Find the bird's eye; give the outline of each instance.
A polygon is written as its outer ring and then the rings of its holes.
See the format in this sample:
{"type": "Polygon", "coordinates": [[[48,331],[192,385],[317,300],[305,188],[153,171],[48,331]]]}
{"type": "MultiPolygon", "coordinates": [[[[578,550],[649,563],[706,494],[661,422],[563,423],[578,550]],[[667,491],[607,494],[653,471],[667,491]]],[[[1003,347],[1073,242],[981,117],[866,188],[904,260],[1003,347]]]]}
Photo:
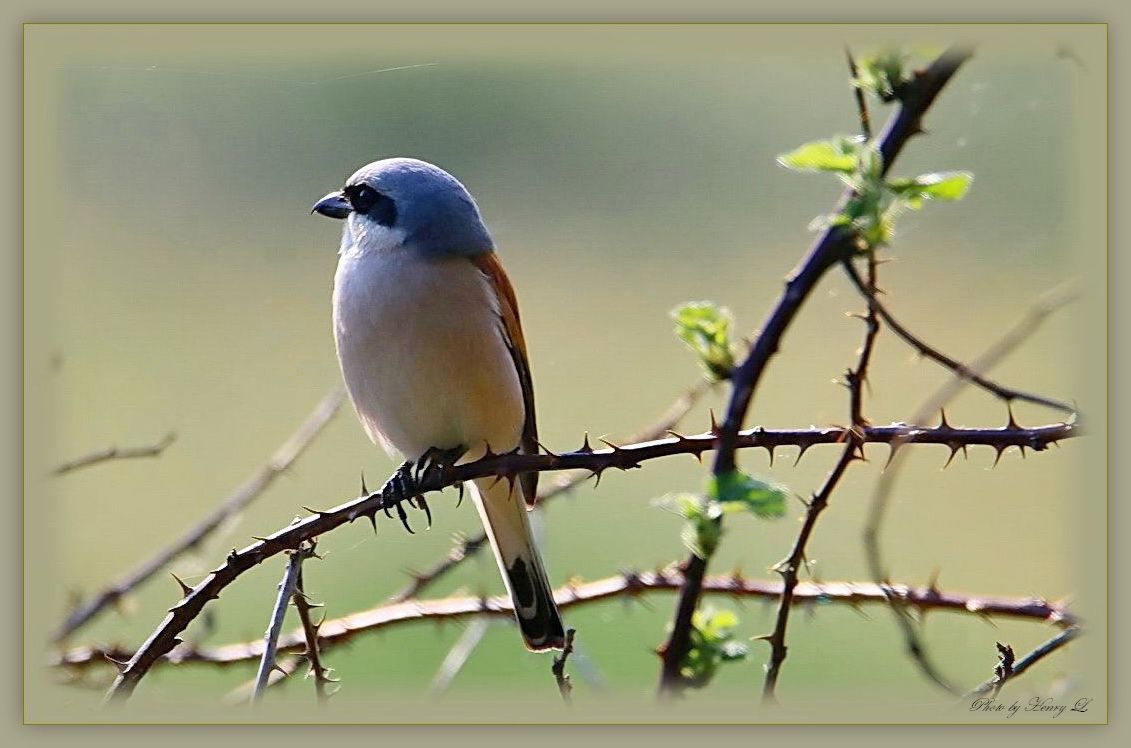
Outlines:
{"type": "Polygon", "coordinates": [[[397,214],[396,208],[392,199],[365,184],[348,186],[345,190],[345,194],[355,212],[368,216],[384,226],[391,227],[395,222],[397,214]]]}

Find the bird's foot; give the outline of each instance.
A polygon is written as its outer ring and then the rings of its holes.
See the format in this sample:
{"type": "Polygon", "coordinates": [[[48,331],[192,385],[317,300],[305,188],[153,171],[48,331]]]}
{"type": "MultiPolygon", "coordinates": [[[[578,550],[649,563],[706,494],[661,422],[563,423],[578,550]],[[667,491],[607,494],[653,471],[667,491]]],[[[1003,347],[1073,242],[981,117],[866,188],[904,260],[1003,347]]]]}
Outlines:
{"type": "MultiPolygon", "coordinates": [[[[408,522],[407,512],[402,504],[406,501],[415,508],[421,508],[417,502],[423,502],[423,497],[418,495],[418,482],[414,473],[414,461],[405,461],[398,468],[382,489],[382,507],[387,517],[392,518],[391,508],[395,508],[398,518],[409,533],[415,534],[408,522]]],[[[424,506],[428,519],[429,528],[431,524],[431,516],[425,503],[424,506]]]]}
{"type": "Polygon", "coordinates": [[[416,461],[415,480],[419,483],[432,474],[436,474],[438,478],[442,479],[445,471],[454,466],[457,460],[468,451],[463,445],[452,448],[443,448],[431,447],[416,461]]]}

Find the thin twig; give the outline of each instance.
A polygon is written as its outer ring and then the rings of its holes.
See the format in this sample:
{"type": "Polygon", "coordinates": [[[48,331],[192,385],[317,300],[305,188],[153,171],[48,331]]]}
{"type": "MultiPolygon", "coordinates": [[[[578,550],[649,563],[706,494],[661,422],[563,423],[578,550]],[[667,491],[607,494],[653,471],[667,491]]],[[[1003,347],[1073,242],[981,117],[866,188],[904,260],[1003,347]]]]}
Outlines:
{"type": "Polygon", "coordinates": [[[1073,625],[1066,628],[1055,636],[1040,645],[1019,660],[1015,660],[1012,664],[1009,675],[999,684],[996,671],[994,676],[965,695],[964,700],[979,697],[991,692],[996,696],[1004,682],[1015,679],[1041,660],[1065,646],[1083,633],[1081,627],[1073,625]]]}
{"type": "MultiPolygon", "coordinates": [[[[732,389],[724,421],[717,433],[718,446],[712,470],[715,476],[727,475],[736,470],[736,451],[742,427],[754,393],[769,362],[779,349],[781,341],[805,302],[829,269],[856,251],[853,232],[840,226],[830,225],[819,236],[801,262],[790,275],[783,292],[746,357],[731,375],[732,389]]],[[[951,78],[972,53],[964,47],[951,47],[924,70],[916,72],[915,77],[902,91],[898,110],[888,123],[877,144],[881,159],[881,176],[886,173],[908,140],[922,131],[922,117],[951,78]]],[[[692,553],[684,563],[685,587],[678,601],[668,640],[660,649],[662,661],[660,687],[661,693],[678,693],[686,686],[682,673],[682,664],[690,649],[693,615],[697,605],[702,580],[706,572],[708,562],[692,553]]],[[[850,187],[843,192],[832,214],[841,213],[856,195],[850,187]]]]}
{"type": "Polygon", "coordinates": [[[183,536],[163,548],[150,558],[111,584],[95,596],[72,611],[54,635],[54,642],[61,642],[88,623],[108,606],[117,601],[166,567],[179,556],[200,546],[206,538],[229,518],[243,509],[264,492],[280,474],[287,470],[310,444],[339,409],[345,393],[338,387],[326,396],[300,426],[274,453],[265,465],[207,516],[183,536]]]}
{"type": "MultiPolygon", "coordinates": [[[[902,339],[921,355],[934,361],[950,371],[960,378],[968,381],[991,393],[1008,403],[1014,400],[1024,401],[1051,408],[1066,414],[1073,414],[1076,410],[1075,406],[1058,400],[1004,386],[982,375],[975,369],[933,347],[915,335],[897,320],[875,295],[871,295],[870,303],[884,322],[902,339]]],[[[869,292],[856,269],[849,260],[843,264],[847,275],[863,296],[869,298],[869,292]]],[[[1066,287],[1063,294],[1076,294],[1066,287]]]]}
{"type": "MultiPolygon", "coordinates": [[[[240,550],[233,549],[222,565],[186,593],[124,667],[106,695],[111,699],[126,699],[155,661],[181,643],[177,636],[227,587],[245,572],[273,556],[299,547],[302,543],[359,518],[368,518],[376,528],[376,512],[396,509],[400,520],[407,525],[407,514],[402,505],[418,495],[422,495],[477,478],[516,475],[523,472],[582,469],[598,474],[610,468],[626,470],[638,467],[645,461],[678,454],[699,455],[716,447],[716,435],[710,432],[693,436],[680,435],[665,439],[595,450],[586,443],[578,451],[561,454],[490,454],[473,462],[427,469],[410,493],[395,473],[381,490],[299,520],[240,550]]],[[[1019,444],[1037,450],[1080,433],[1077,424],[1058,424],[1033,428],[961,429],[945,426],[923,428],[899,424],[885,427],[867,427],[859,436],[863,442],[890,442],[897,439],[918,443],[959,444],[988,444],[996,449],[1019,444]]],[[[822,429],[782,430],[753,429],[739,434],[736,442],[740,448],[762,447],[769,451],[788,444],[805,448],[818,444],[842,443],[849,429],[834,427],[822,429]]]]}
{"type": "Polygon", "coordinates": [[[472,621],[445,657],[429,688],[430,693],[435,696],[439,696],[445,693],[483,639],[491,622],[488,618],[479,618],[472,621]]]}
{"type": "MultiPolygon", "coordinates": [[[[974,615],[989,620],[1000,617],[1046,623],[1060,627],[1078,626],[1078,619],[1064,604],[1033,598],[996,597],[943,591],[931,586],[879,585],[872,582],[802,581],[795,587],[791,600],[793,605],[844,605],[855,608],[866,605],[888,604],[888,594],[897,595],[908,607],[921,611],[948,611],[961,615],[974,615]]],[[[420,622],[484,617],[509,620],[514,612],[508,597],[460,596],[440,599],[387,603],[339,618],[327,619],[320,625],[319,636],[322,651],[345,644],[363,635],[396,626],[420,622]]],[[[655,572],[629,572],[595,581],[574,583],[556,589],[555,599],[560,608],[566,609],[618,598],[633,599],[643,594],[678,592],[684,580],[674,565],[655,572]]],[[[182,644],[155,662],[166,666],[199,663],[214,665],[239,665],[262,658],[263,639],[250,641],[211,647],[182,644]]],[[[703,593],[766,600],[780,599],[783,591],[782,581],[749,579],[737,573],[708,577],[703,580],[703,593]]],[[[53,664],[58,667],[80,668],[133,659],[136,653],[114,648],[76,647],[61,655],[53,664]]],[[[306,647],[306,635],[301,628],[280,636],[277,651],[299,653],[306,647]]]]}
{"type": "MultiPolygon", "coordinates": [[[[313,677],[317,699],[321,703],[325,703],[334,692],[329,689],[338,681],[330,676],[331,669],[322,662],[319,641],[319,631],[321,624],[313,623],[312,609],[323,605],[311,603],[307,595],[302,566],[299,566],[296,588],[293,594],[293,602],[299,617],[307,648],[301,653],[310,665],[309,675],[313,677]]],[[[312,548],[310,555],[314,556],[312,548]]]]}
{"type": "Polygon", "coordinates": [[[276,668],[276,650],[287,607],[293,597],[302,563],[311,551],[304,545],[303,547],[291,553],[283,577],[278,586],[278,594],[264,639],[264,646],[258,669],[254,687],[250,701],[255,704],[260,701],[267,684],[269,674],[276,668]]]}
{"type": "Polygon", "coordinates": [[[114,460],[128,459],[160,456],[176,439],[176,432],[169,432],[158,442],[152,445],[129,448],[120,448],[112,446],[95,451],[61,464],[51,472],[55,475],[62,475],[80,469],[114,460]]]}
{"type": "MultiPolygon", "coordinates": [[[[901,448],[905,442],[898,439],[891,442],[888,465],[877,482],[863,533],[863,543],[871,578],[882,585],[887,576],[882,556],[879,534],[896,481],[903,463],[901,448]]],[[[1074,298],[1074,294],[1064,285],[1045,293],[1015,325],[970,364],[968,371],[986,372],[1034,333],[1047,317],[1074,298]]],[[[908,653],[924,675],[941,688],[952,693],[960,693],[959,689],[947,679],[929,658],[925,644],[898,598],[892,597],[890,606],[897,623],[901,628],[908,653]]],[[[943,413],[939,426],[947,426],[944,407],[972,379],[957,374],[923,402],[912,419],[924,420],[935,412],[943,413]]],[[[1017,426],[1010,411],[1007,428],[1017,426]]],[[[997,450],[997,460],[1004,451],[1003,447],[997,450]]],[[[952,448],[952,457],[958,449],[952,448]]]]}
{"type": "Polygon", "coordinates": [[[859,82],[859,74],[855,59],[849,47],[845,46],[845,53],[851,77],[851,81],[859,117],[862,138],[866,143],[872,139],[870,118],[863,89],[859,82]]]}
{"type": "Polygon", "coordinates": [[[569,677],[565,672],[565,667],[568,657],[573,651],[573,644],[576,631],[571,628],[566,631],[565,642],[561,654],[555,657],[552,663],[551,670],[564,703],[568,706],[571,702],[572,685],[569,677]]]}

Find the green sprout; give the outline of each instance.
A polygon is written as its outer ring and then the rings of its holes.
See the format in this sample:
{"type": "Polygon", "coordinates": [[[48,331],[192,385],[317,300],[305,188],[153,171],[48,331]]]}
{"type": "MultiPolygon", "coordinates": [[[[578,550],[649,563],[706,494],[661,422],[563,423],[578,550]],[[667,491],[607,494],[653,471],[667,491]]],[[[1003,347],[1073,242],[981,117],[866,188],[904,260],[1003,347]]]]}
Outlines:
{"type": "Polygon", "coordinates": [[[739,622],[738,617],[732,611],[708,608],[695,611],[693,615],[689,650],[681,665],[681,673],[692,687],[701,688],[707,685],[716,674],[720,663],[744,660],[748,653],[747,644],[734,639],[734,632],[739,622]]]}
{"type": "Polygon", "coordinates": [[[729,379],[735,366],[735,358],[729,333],[734,320],[729,310],[709,302],[689,302],[678,307],[671,312],[671,317],[676,322],[675,332],[678,337],[699,356],[700,361],[711,377],[719,381],[729,379]]]}

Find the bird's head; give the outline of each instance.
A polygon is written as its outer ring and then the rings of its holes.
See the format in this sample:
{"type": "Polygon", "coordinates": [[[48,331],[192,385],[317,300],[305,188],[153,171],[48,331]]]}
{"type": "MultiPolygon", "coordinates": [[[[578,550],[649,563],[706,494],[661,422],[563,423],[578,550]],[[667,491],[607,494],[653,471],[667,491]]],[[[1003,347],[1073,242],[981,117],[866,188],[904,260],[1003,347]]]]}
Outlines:
{"type": "Polygon", "coordinates": [[[493,243],[474,200],[463,185],[446,171],[426,162],[409,158],[390,158],[368,164],[353,174],[342,189],[326,195],[313,206],[312,210],[325,216],[346,221],[342,251],[379,252],[404,249],[431,258],[450,256],[472,256],[493,250],[493,243]]]}

